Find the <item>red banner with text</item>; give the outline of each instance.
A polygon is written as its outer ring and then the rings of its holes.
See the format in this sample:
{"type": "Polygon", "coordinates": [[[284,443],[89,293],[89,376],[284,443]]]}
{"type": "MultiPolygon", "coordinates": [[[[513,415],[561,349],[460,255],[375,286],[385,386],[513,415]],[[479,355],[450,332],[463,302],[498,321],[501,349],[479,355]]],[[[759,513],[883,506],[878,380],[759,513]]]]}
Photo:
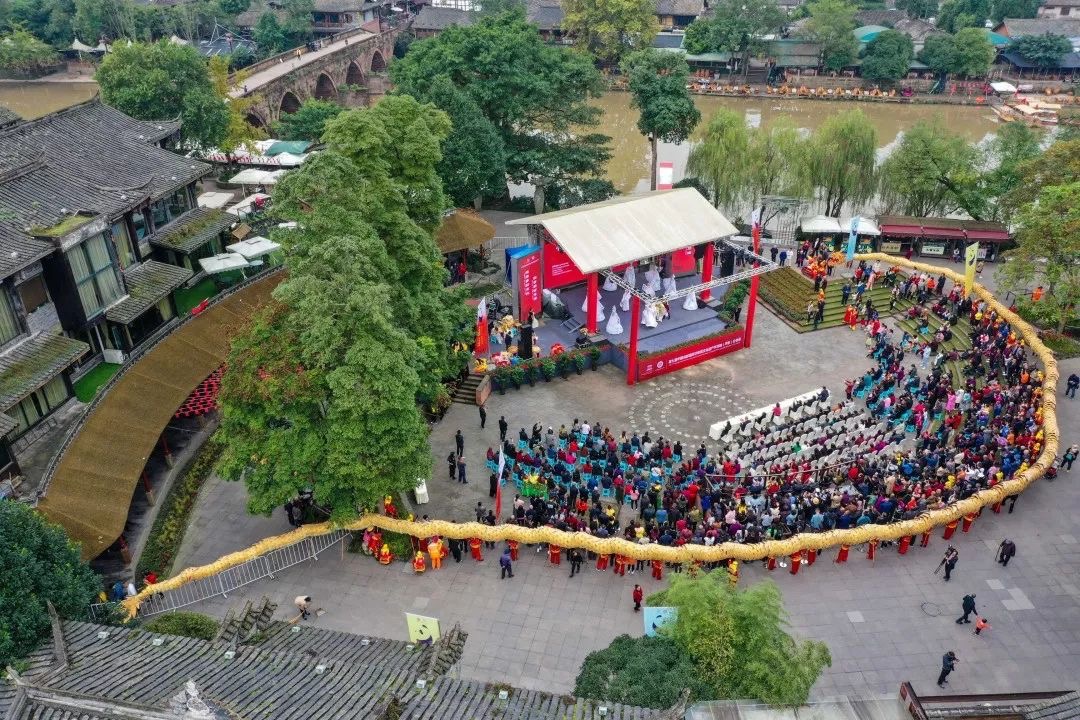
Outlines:
{"type": "Polygon", "coordinates": [[[741,328],[721,335],[709,337],[690,345],[648,356],[638,361],[638,382],[692,366],[742,348],[744,332],[741,328]]]}
{"type": "Polygon", "coordinates": [[[551,290],[576,283],[583,282],[585,278],[576,265],[555,243],[549,241],[544,243],[543,250],[543,269],[544,287],[551,290]]]}
{"type": "Polygon", "coordinates": [[[539,313],[541,309],[541,261],[540,252],[534,252],[518,258],[518,286],[519,308],[519,321],[526,321],[530,312],[539,313]]]}

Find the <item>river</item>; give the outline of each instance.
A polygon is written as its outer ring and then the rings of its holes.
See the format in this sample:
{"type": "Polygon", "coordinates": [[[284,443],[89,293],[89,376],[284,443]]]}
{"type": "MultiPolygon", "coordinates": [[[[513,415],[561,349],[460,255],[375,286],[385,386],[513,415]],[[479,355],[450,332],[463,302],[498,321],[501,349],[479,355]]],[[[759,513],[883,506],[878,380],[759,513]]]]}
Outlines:
{"type": "MultiPolygon", "coordinates": [[[[721,108],[731,109],[744,114],[749,124],[767,127],[778,118],[788,116],[799,127],[812,132],[827,118],[843,109],[859,106],[876,126],[880,151],[886,153],[902,131],[919,120],[940,116],[948,128],[973,142],[982,140],[995,132],[995,117],[989,109],[969,106],[861,103],[790,99],[772,97],[742,98],[695,96],[695,101],[703,116],[697,132],[701,133],[713,112],[721,108]]],[[[630,107],[630,93],[611,91],[594,102],[605,111],[599,131],[612,137],[612,156],[607,167],[607,177],[623,192],[647,189],[649,178],[649,151],[647,141],[636,129],[637,111],[630,107]]],[[[2,82],[0,86],[0,103],[29,120],[91,98],[98,88],[93,82],[2,82]]],[[[660,161],[672,161],[676,182],[684,177],[689,144],[661,144],[660,161]]]]}

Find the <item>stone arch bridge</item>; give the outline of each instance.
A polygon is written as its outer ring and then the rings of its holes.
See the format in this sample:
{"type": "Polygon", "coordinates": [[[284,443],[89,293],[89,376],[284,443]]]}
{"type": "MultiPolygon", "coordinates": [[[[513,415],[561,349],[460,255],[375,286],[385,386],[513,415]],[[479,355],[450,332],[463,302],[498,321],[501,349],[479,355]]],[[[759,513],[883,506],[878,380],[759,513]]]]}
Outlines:
{"type": "Polygon", "coordinates": [[[373,33],[358,28],[324,39],[316,49],[297,48],[264,60],[247,68],[242,76],[234,76],[231,95],[235,97],[252,96],[258,99],[248,114],[248,121],[257,126],[265,128],[285,114],[295,112],[304,101],[311,98],[336,101],[347,106],[364,106],[383,95],[390,86],[386,70],[393,53],[394,41],[400,29],[395,28],[373,33]]]}

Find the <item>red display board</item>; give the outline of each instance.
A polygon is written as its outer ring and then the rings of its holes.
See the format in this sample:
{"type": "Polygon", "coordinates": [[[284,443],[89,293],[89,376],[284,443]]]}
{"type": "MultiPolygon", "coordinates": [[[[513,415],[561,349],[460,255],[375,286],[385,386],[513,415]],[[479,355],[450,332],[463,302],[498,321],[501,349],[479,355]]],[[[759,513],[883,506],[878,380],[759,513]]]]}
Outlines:
{"type": "Polygon", "coordinates": [[[554,242],[546,241],[543,247],[543,269],[544,287],[550,290],[581,282],[586,279],[573,261],[554,242]]]}
{"type": "Polygon", "coordinates": [[[540,313],[542,301],[541,294],[541,252],[534,252],[519,258],[518,267],[519,322],[526,321],[530,312],[540,313]]]}
{"type": "Polygon", "coordinates": [[[741,328],[721,335],[706,338],[697,343],[650,356],[638,362],[637,380],[641,381],[686,368],[742,348],[744,332],[741,328]]]}
{"type": "Polygon", "coordinates": [[[673,265],[673,270],[675,274],[679,275],[696,271],[695,247],[690,246],[676,251],[672,253],[673,265]]]}

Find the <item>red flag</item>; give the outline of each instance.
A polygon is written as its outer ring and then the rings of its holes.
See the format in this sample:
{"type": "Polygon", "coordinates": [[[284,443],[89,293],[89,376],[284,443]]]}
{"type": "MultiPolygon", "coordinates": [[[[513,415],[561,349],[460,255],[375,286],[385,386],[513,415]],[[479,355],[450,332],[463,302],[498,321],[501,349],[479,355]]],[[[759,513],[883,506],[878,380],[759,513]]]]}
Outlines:
{"type": "Polygon", "coordinates": [[[497,481],[497,487],[495,499],[495,515],[497,519],[501,517],[501,477],[497,481]]]}
{"type": "Polygon", "coordinates": [[[753,249],[755,254],[760,254],[761,228],[761,208],[756,208],[752,214],[752,233],[753,249]]]}
{"type": "Polygon", "coordinates": [[[477,355],[486,355],[489,350],[489,338],[487,324],[487,316],[486,297],[480,299],[477,311],[477,316],[476,335],[474,347],[474,353],[477,355]]]}

